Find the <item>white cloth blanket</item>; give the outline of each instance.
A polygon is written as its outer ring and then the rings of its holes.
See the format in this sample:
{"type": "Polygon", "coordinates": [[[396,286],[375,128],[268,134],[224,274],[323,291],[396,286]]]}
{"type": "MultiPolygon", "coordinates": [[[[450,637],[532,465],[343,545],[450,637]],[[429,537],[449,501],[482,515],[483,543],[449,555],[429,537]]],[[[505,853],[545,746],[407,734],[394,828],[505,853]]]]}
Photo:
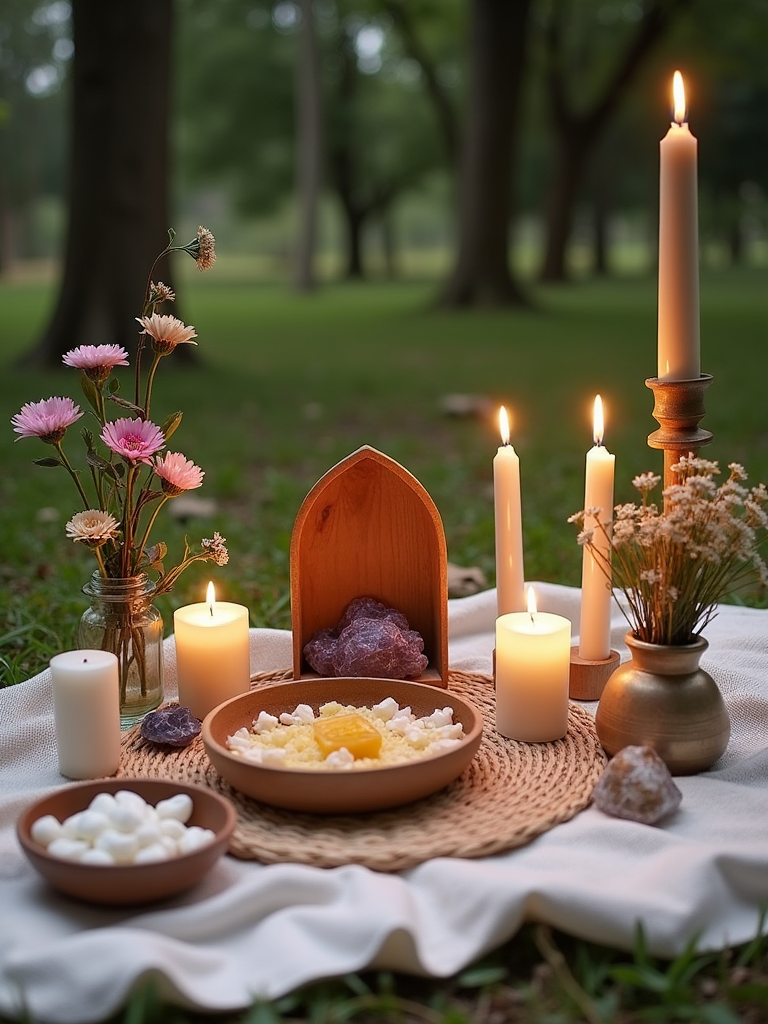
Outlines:
{"type": "MultiPolygon", "coordinates": [[[[0,1015],[21,1016],[23,1006],[41,1024],[89,1024],[111,1015],[123,1004],[136,981],[152,973],[164,999],[204,1011],[232,1011],[246,1007],[257,997],[273,998],[311,980],[376,967],[444,978],[512,936],[525,920],[541,921],[592,941],[630,950],[637,922],[642,920],[652,953],[673,957],[696,935],[705,950],[743,942],[757,934],[760,907],[768,904],[768,612],[725,606],[706,630],[710,646],[702,664],[719,682],[732,719],[732,739],[722,760],[706,774],[677,780],[684,796],[680,811],[656,828],[610,818],[591,807],[519,850],[479,860],[437,859],[401,874],[385,875],[355,865],[328,870],[289,864],[269,866],[224,857],[198,888],[169,902],[138,909],[104,909],[75,902],[50,890],[26,861],[14,834],[15,819],[25,806],[66,781],[58,774],[49,672],[0,692],[0,1015]]],[[[451,668],[489,673],[494,642],[495,591],[449,602],[451,668]]],[[[252,670],[290,667],[290,634],[281,631],[251,630],[252,670]]],[[[579,590],[541,583],[537,588],[540,608],[568,615],[578,630],[579,590]]],[[[175,694],[175,668],[173,640],[167,640],[167,696],[175,694]]],[[[623,641],[627,625],[616,611],[612,645],[627,656],[623,641]]]]}

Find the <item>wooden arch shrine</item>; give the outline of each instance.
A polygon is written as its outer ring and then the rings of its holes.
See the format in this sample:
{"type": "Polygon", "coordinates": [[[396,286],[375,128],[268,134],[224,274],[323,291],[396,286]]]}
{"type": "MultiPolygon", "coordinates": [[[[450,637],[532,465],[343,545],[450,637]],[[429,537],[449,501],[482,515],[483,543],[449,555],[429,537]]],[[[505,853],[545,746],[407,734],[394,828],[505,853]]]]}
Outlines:
{"type": "Polygon", "coordinates": [[[317,630],[334,626],[353,597],[369,596],[401,611],[424,640],[428,666],[418,681],[448,686],[447,608],[447,555],[443,525],[435,504],[421,483],[398,463],[372,447],[363,446],[332,468],[316,483],[302,503],[293,528],[290,557],[293,670],[296,679],[314,675],[303,656],[303,647],[317,630]]]}

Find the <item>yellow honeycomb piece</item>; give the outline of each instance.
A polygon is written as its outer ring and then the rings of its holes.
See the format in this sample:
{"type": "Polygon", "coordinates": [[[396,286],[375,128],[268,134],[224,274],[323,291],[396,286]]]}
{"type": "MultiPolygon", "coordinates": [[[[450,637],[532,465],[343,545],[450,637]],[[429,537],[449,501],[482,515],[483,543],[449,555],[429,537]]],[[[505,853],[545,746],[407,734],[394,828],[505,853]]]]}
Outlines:
{"type": "Polygon", "coordinates": [[[356,758],[378,758],[382,742],[382,737],[378,730],[361,715],[353,713],[315,720],[313,725],[314,737],[324,756],[345,747],[356,758]]]}

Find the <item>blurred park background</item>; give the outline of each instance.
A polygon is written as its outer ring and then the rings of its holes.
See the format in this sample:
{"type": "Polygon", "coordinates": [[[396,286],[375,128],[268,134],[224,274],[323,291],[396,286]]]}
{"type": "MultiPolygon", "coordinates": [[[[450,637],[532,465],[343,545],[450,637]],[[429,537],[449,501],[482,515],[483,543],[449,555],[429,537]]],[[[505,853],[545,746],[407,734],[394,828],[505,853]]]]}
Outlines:
{"type": "MultiPolygon", "coordinates": [[[[656,373],[656,268],[658,221],[658,144],[670,121],[672,72],[682,70],[699,157],[702,369],[714,375],[704,425],[714,432],[711,458],[744,462],[753,483],[768,478],[768,426],[765,409],[768,236],[768,2],[762,0],[592,0],[53,0],[4,0],[0,16],[0,416],[0,672],[6,685],[40,670],[52,653],[72,646],[92,560],[63,536],[77,496],[65,473],[31,464],[49,453],[33,439],[14,443],[9,419],[25,402],[80,392],[75,372],[61,367],[61,353],[80,344],[118,343],[133,348],[147,271],[173,226],[182,245],[204,224],[217,236],[218,263],[204,276],[180,253],[156,272],[178,292],[175,313],[198,330],[195,358],[164,359],[156,387],[159,420],[180,408],[186,415],[173,443],[207,472],[200,500],[154,530],[172,549],[219,530],[230,542],[230,565],[215,572],[222,596],[249,604],[252,625],[289,626],[288,557],[291,526],[303,497],[323,472],[362,444],[372,444],[403,463],[428,487],[444,519],[450,560],[494,580],[491,462],[498,444],[497,405],[511,408],[513,441],[522,461],[526,576],[579,585],[580,552],[565,517],[582,507],[584,454],[591,444],[591,402],[599,390],[607,407],[606,445],[617,454],[617,500],[632,500],[631,477],[662,464],[644,441],[655,426],[646,378],[656,373]]],[[[194,567],[164,602],[167,629],[173,607],[200,599],[209,570],[194,567]]],[[[83,458],[75,428],[67,438],[69,456],[83,458]]]]}

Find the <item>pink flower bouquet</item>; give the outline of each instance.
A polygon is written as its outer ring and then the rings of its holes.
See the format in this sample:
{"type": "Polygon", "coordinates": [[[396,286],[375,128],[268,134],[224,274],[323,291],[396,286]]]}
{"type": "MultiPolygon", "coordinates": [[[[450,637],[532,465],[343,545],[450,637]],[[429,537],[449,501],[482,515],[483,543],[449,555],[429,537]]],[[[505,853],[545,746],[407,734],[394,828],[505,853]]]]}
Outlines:
{"type": "Polygon", "coordinates": [[[65,468],[75,484],[83,506],[66,524],[66,536],[92,549],[104,579],[127,579],[151,569],[156,575],[154,595],[169,591],[182,571],[194,561],[211,561],[222,566],[229,560],[224,540],[217,532],[196,550],[187,543],[180,564],[166,571],[163,562],[167,549],[162,541],[150,546],[149,537],[161,508],[172,498],[202,485],[204,472],[181,453],[166,450],[167,443],[181,421],[182,413],[176,413],[159,426],[149,418],[155,373],[161,360],[182,344],[195,344],[196,330],[172,316],[157,313],[157,306],[175,299],[171,288],[151,278],[158,260],[171,251],[186,251],[204,271],[215,262],[214,237],[204,226],[198,229],[197,237],[185,246],[173,246],[174,233],[151,269],[141,317],[136,317],[141,327],[134,369],[134,401],[119,397],[119,383],[112,371],[129,365],[128,354],[119,344],[82,345],[64,354],[64,365],[80,370],[81,387],[98,425],[98,435],[86,426],[80,431],[85,447],[85,470],[76,469],[64,449],[65,432],[85,414],[70,397],[55,397],[25,404],[12,419],[13,429],[20,437],[36,437],[55,448],[55,456],[35,460],[39,466],[65,468]],[[142,374],[142,356],[148,348],[153,358],[142,374]],[[110,421],[106,409],[113,404],[121,414],[110,421]]]}

